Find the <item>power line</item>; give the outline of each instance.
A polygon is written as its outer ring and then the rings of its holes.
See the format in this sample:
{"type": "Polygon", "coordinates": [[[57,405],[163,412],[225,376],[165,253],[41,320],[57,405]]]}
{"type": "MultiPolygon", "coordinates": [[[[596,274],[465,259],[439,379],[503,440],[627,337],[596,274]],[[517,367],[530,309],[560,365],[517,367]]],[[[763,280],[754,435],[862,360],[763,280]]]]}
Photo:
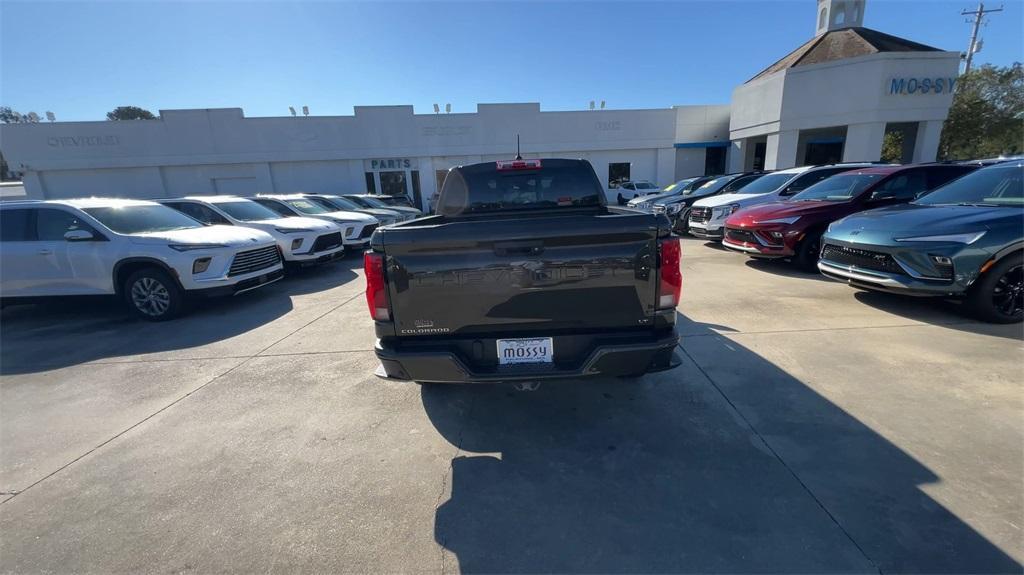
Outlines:
{"type": "MultiPolygon", "coordinates": [[[[968,49],[965,58],[965,65],[964,72],[965,74],[970,71],[974,53],[981,51],[981,43],[978,38],[979,29],[983,22],[986,14],[1003,11],[1003,7],[992,9],[984,9],[984,2],[979,2],[977,9],[970,11],[963,10],[960,15],[973,16],[973,21],[972,32],[968,49]]],[[[972,23],[971,19],[966,22],[972,23]]]]}

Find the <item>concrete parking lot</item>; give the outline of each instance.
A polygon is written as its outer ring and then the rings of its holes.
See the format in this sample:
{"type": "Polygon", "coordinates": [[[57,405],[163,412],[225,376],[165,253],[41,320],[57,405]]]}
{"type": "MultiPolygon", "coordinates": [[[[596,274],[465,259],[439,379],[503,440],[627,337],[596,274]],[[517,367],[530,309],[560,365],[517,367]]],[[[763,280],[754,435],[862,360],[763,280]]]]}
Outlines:
{"type": "Polygon", "coordinates": [[[691,239],[683,241],[684,299],[679,309],[682,367],[638,380],[546,385],[534,393],[498,386],[421,387],[374,378],[372,329],[362,294],[361,259],[352,258],[228,301],[208,302],[183,319],[158,325],[135,321],[113,304],[72,302],[6,308],[0,317],[0,569],[6,572],[211,572],[216,571],[477,572],[1020,572],[1024,556],[1022,476],[1024,472],[1024,357],[1022,327],[974,323],[951,304],[862,292],[770,262],[761,264],[691,239]]]}

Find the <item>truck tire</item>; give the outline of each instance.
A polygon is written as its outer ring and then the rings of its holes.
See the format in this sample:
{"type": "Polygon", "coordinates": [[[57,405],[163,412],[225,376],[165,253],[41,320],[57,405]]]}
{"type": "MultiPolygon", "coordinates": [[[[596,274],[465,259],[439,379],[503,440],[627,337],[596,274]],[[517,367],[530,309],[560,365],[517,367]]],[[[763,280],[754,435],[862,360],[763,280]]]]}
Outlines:
{"type": "Polygon", "coordinates": [[[986,322],[1006,324],[1021,322],[1024,318],[1024,252],[1017,252],[1002,259],[984,274],[970,289],[965,302],[972,315],[986,322]]]}
{"type": "Polygon", "coordinates": [[[123,287],[123,294],[129,309],[137,316],[149,321],[165,321],[178,316],[183,311],[185,295],[183,291],[175,280],[164,271],[156,267],[147,267],[134,272],[127,279],[123,287]]]}

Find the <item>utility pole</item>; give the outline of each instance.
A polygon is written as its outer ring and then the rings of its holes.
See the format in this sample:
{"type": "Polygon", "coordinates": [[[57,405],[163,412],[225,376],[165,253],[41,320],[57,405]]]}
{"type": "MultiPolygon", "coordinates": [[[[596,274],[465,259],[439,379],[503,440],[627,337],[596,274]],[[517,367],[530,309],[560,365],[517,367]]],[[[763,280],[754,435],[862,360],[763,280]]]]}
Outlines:
{"type": "MultiPolygon", "coordinates": [[[[970,71],[974,53],[980,51],[981,46],[978,40],[978,35],[979,29],[984,20],[985,14],[1002,11],[1003,7],[985,10],[983,2],[979,2],[978,9],[971,11],[962,11],[960,15],[973,16],[973,24],[971,37],[969,47],[966,53],[964,73],[968,73],[970,71]]],[[[966,21],[971,24],[971,19],[966,21]]]]}

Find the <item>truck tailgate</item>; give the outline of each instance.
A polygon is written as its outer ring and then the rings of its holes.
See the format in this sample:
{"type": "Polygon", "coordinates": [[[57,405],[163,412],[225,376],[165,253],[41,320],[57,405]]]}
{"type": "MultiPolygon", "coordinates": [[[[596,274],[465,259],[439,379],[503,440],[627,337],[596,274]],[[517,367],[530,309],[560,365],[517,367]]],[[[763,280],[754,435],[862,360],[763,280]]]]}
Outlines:
{"type": "Polygon", "coordinates": [[[496,219],[442,221],[435,225],[399,227],[382,231],[389,295],[397,335],[405,336],[493,334],[506,335],[564,332],[576,329],[639,328],[652,325],[656,304],[657,220],[647,213],[615,213],[519,218],[507,221],[496,219]]]}

